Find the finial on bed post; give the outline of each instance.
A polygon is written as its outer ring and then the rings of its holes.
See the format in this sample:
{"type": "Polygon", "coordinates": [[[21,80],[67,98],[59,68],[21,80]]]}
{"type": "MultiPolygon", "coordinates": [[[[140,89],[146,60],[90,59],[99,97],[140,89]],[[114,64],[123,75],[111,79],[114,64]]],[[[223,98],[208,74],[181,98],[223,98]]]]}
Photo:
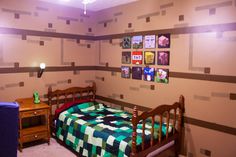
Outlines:
{"type": "Polygon", "coordinates": [[[138,113],[137,108],[135,105],[134,107],[132,119],[133,130],[132,137],[132,147],[131,152],[132,150],[131,155],[131,156],[135,156],[137,152],[136,148],[136,144],[137,132],[136,133],[137,127],[137,121],[138,113]]]}
{"type": "Polygon", "coordinates": [[[184,110],[185,100],[183,95],[180,95],[179,100],[180,106],[182,111],[184,112],[184,110]]]}

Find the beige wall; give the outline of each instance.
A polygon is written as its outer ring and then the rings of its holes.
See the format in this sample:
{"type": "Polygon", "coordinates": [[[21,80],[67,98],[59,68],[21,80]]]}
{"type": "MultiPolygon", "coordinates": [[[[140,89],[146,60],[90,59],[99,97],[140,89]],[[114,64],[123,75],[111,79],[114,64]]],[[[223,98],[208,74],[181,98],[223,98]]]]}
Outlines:
{"type": "MultiPolygon", "coordinates": [[[[96,71],[96,77],[104,77],[105,81],[97,80],[98,94],[107,97],[135,104],[151,107],[164,103],[171,103],[177,100],[180,94],[184,94],[186,101],[186,111],[185,116],[205,121],[236,128],[235,113],[236,108],[234,100],[229,100],[229,93],[236,93],[236,83],[227,83],[170,77],[169,84],[164,84],[153,82],[147,82],[143,80],[122,79],[119,72],[114,75],[110,72],[100,71],[96,71]],[[147,85],[155,85],[155,90],[151,90],[146,88],[141,88],[147,85]],[[120,99],[119,94],[124,94],[124,99],[120,99]]],[[[236,22],[235,1],[217,0],[180,0],[176,1],[170,0],[140,0],[138,2],[102,11],[99,12],[97,26],[98,35],[104,35],[153,30],[158,30],[172,28],[231,23],[236,22]],[[138,18],[144,16],[150,16],[150,22],[146,23],[145,18],[138,18]],[[216,8],[215,14],[210,14],[209,8],[216,8]],[[179,21],[179,15],[184,15],[184,21],[179,21]],[[164,4],[169,4],[170,7],[162,9],[164,4]],[[109,21],[106,28],[102,22],[109,21]],[[128,28],[128,23],[132,23],[132,28],[128,28]],[[115,16],[118,12],[120,16],[115,16]],[[151,16],[159,13],[159,15],[151,16]]],[[[167,68],[172,72],[178,72],[204,74],[204,67],[210,67],[210,75],[236,76],[235,63],[236,54],[235,53],[236,45],[235,41],[236,31],[227,31],[225,32],[193,33],[191,34],[176,34],[171,36],[171,42],[170,53],[170,66],[164,66],[152,65],[149,67],[160,67],[167,68]]],[[[236,151],[234,147],[236,144],[236,136],[189,124],[186,124],[185,131],[185,154],[189,156],[200,157],[206,156],[200,153],[200,149],[206,149],[211,151],[211,156],[216,157],[223,157],[221,156],[233,157],[236,155],[236,151]]],[[[119,45],[120,39],[114,39],[111,45],[108,40],[100,41],[101,46],[101,50],[97,52],[101,59],[97,61],[97,65],[103,66],[104,63],[108,63],[112,67],[119,67],[123,65],[134,66],[121,63],[121,52],[124,51],[119,45]]],[[[155,51],[161,50],[156,47],[155,51]]]]}
{"type": "MultiPolygon", "coordinates": [[[[0,0],[0,27],[14,28],[44,31],[52,31],[62,33],[85,35],[104,35],[153,30],[160,30],[170,28],[197,26],[212,24],[220,24],[236,22],[236,2],[232,0],[180,0],[176,1],[172,0],[141,0],[137,2],[93,13],[89,12],[89,17],[81,16],[82,11],[78,9],[54,5],[36,1],[26,0],[16,1],[18,0],[0,0]],[[20,15],[20,19],[14,19],[14,12],[24,11],[25,14],[20,15]],[[72,19],[70,25],[66,24],[65,20],[62,20],[58,17],[68,18],[72,19]],[[215,8],[215,14],[210,14],[210,8],[215,8]],[[179,21],[179,15],[184,15],[184,21],[179,21]],[[150,22],[146,23],[145,18],[141,18],[150,16],[150,22]],[[48,23],[53,23],[53,28],[48,28],[48,23]],[[132,23],[132,28],[128,28],[128,23],[132,23]],[[88,28],[92,28],[92,32],[88,32],[88,28]],[[104,28],[104,22],[108,24],[104,28]]],[[[47,92],[47,88],[51,85],[53,89],[60,88],[65,88],[71,86],[84,86],[89,85],[91,81],[96,81],[98,91],[98,95],[148,107],[153,107],[164,103],[169,104],[177,101],[180,94],[184,94],[186,101],[186,111],[185,116],[234,128],[236,128],[235,113],[236,108],[234,100],[229,100],[229,93],[236,93],[236,87],[235,83],[228,83],[169,77],[169,84],[164,84],[153,82],[148,82],[141,80],[123,79],[118,72],[113,73],[106,71],[80,71],[76,73],[72,71],[64,72],[45,72],[41,78],[37,78],[36,73],[32,76],[28,73],[12,73],[0,74],[0,101],[13,101],[17,98],[22,97],[30,97],[36,89],[42,97],[47,92]],[[155,85],[155,90],[144,88],[149,85],[155,85]],[[120,99],[119,94],[124,94],[124,99],[120,99]],[[24,83],[23,87],[18,86],[20,82],[24,83]],[[100,78],[104,78],[103,82],[100,78]],[[67,82],[71,79],[71,83],[67,82]]],[[[81,40],[79,44],[73,39],[65,39],[51,37],[27,36],[27,40],[22,40],[21,35],[5,34],[0,34],[0,68],[13,68],[15,62],[18,62],[20,67],[38,67],[40,62],[45,62],[47,66],[71,66],[71,62],[75,62],[75,66],[104,66],[107,62],[109,66],[119,68],[121,65],[121,52],[123,51],[120,45],[121,39],[113,39],[111,44],[109,40],[91,41],[81,40]],[[44,46],[40,46],[38,41],[44,41],[44,46]],[[87,48],[87,44],[91,44],[91,48],[87,48]]],[[[234,59],[236,58],[235,50],[236,46],[235,41],[236,31],[228,31],[224,32],[218,32],[183,34],[179,34],[171,35],[170,60],[170,66],[160,66],[154,65],[150,67],[160,67],[167,68],[172,72],[178,72],[204,74],[204,67],[210,67],[210,75],[236,76],[235,65],[234,59]]],[[[206,149],[211,151],[211,156],[216,157],[234,157],[236,153],[234,146],[236,145],[236,136],[186,123],[185,128],[185,134],[184,153],[189,156],[200,157],[206,156],[200,153],[200,149],[206,149]]],[[[158,51],[160,49],[156,48],[152,50],[158,51]]]]}
{"type": "MultiPolygon", "coordinates": [[[[4,34],[0,33],[0,68],[13,68],[15,62],[19,62],[19,67],[38,67],[41,62],[45,62],[47,66],[71,66],[71,62],[75,62],[75,66],[80,66],[95,65],[95,51],[96,53],[95,44],[91,41],[81,40],[79,44],[73,39],[33,36],[27,36],[27,40],[22,40],[22,35],[10,34],[4,34]],[[40,46],[39,41],[44,41],[44,45],[40,46]],[[89,43],[92,48],[86,48],[89,43]]],[[[0,27],[7,28],[14,28],[30,30],[64,33],[86,35],[88,34],[93,35],[93,31],[95,30],[92,14],[90,11],[89,17],[83,17],[83,10],[44,3],[39,1],[23,0],[20,2],[16,0],[0,0],[0,27]],[[14,19],[14,13],[20,13],[20,19],[14,19]],[[66,20],[61,20],[64,19],[70,19],[70,25],[66,25],[66,20]],[[53,27],[48,29],[48,23],[52,23],[53,27]],[[91,28],[92,32],[87,31],[91,28]]],[[[22,97],[31,97],[34,91],[38,91],[41,97],[42,96],[47,93],[48,86],[51,85],[53,89],[60,88],[65,88],[69,86],[87,86],[91,80],[94,80],[94,71],[82,71],[74,73],[72,70],[67,72],[45,72],[42,76],[42,78],[37,78],[37,73],[35,72],[31,78],[29,73],[25,73],[1,74],[0,79],[0,101],[13,101],[17,98],[22,97]],[[18,82],[23,82],[24,86],[20,87],[18,82]],[[71,79],[71,83],[67,82],[71,79]]]]}

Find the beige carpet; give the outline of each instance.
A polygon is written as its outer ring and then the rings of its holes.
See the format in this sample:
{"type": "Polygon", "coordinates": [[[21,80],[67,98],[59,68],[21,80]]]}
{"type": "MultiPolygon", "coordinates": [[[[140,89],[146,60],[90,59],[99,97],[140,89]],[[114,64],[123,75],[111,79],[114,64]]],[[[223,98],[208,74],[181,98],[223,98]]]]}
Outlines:
{"type": "Polygon", "coordinates": [[[76,157],[76,155],[71,152],[71,151],[59,144],[58,144],[54,138],[51,138],[50,141],[50,145],[49,145],[46,143],[36,145],[24,148],[22,152],[17,151],[18,155],[16,156],[21,157],[76,157]]]}
{"type": "MultiPolygon", "coordinates": [[[[36,145],[24,148],[22,152],[17,151],[18,155],[16,156],[21,157],[76,157],[76,155],[66,148],[58,143],[56,141],[54,138],[51,138],[50,141],[50,145],[49,145],[46,143],[40,144],[36,144],[36,145]]],[[[174,149],[170,149],[170,150],[165,151],[161,153],[158,157],[173,157],[174,155],[174,149]]],[[[153,157],[156,155],[150,155],[153,157]]]]}

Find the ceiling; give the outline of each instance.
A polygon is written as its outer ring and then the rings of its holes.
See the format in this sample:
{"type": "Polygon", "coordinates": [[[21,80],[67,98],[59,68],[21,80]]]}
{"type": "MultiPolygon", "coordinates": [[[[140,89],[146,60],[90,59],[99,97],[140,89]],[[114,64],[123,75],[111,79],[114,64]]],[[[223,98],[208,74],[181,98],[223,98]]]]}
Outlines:
{"type": "MultiPolygon", "coordinates": [[[[137,1],[139,0],[96,0],[95,2],[87,4],[87,10],[93,11],[97,11],[121,5],[137,1]]],[[[84,6],[82,2],[84,0],[39,0],[41,1],[57,4],[73,7],[80,8],[80,9],[84,9],[84,6]]]]}

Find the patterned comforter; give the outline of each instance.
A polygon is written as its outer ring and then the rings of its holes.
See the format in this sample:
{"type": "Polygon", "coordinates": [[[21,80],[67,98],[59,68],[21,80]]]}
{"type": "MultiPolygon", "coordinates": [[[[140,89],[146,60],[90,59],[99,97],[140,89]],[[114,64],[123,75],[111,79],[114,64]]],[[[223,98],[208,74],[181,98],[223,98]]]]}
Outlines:
{"type": "MultiPolygon", "coordinates": [[[[121,110],[110,108],[102,104],[91,102],[85,102],[87,103],[78,104],[69,108],[61,113],[58,118],[56,125],[56,136],[66,144],[72,148],[77,152],[79,156],[110,156],[119,156],[117,157],[129,156],[131,152],[132,125],[131,121],[132,115],[129,113],[121,110]]],[[[151,129],[151,122],[146,122],[145,131],[146,136],[144,141],[150,140],[151,129]]],[[[140,122],[137,129],[137,145],[140,145],[142,141],[142,125],[140,122]]],[[[154,138],[157,138],[158,129],[159,127],[158,123],[155,123],[154,128],[154,138]]],[[[164,125],[162,129],[163,135],[166,131],[166,127],[164,125]]]]}

